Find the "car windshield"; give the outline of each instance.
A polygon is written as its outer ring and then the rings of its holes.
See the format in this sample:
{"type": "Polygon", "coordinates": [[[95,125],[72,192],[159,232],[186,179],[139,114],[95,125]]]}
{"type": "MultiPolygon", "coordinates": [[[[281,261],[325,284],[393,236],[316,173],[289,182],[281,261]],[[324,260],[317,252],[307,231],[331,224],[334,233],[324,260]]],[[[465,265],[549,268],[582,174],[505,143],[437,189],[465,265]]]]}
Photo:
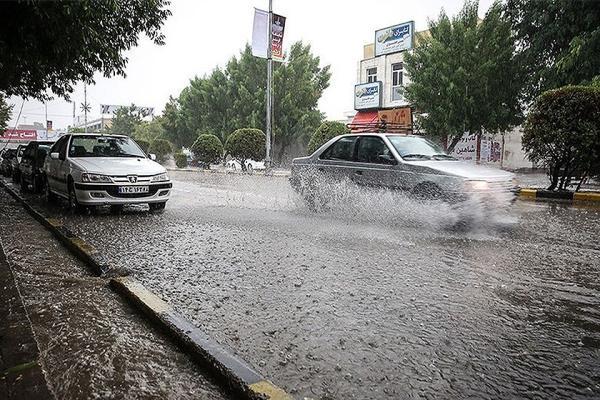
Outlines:
{"type": "Polygon", "coordinates": [[[74,136],[69,149],[69,157],[140,157],[145,158],[146,156],[136,143],[128,137],[110,136],[74,136]]]}
{"type": "Polygon", "coordinates": [[[455,158],[446,154],[444,150],[438,145],[425,138],[412,136],[389,135],[388,138],[394,147],[403,159],[420,160],[428,160],[432,159],[437,160],[454,160],[455,158]]]}

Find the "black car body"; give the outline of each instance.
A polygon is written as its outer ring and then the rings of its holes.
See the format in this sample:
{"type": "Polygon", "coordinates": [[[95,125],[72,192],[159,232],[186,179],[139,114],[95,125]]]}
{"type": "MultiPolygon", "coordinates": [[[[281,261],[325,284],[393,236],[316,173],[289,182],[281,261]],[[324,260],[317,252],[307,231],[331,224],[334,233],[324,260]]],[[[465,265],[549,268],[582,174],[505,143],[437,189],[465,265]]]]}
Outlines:
{"type": "Polygon", "coordinates": [[[24,151],[19,165],[21,189],[26,191],[30,184],[34,192],[40,192],[43,186],[44,181],[43,176],[43,167],[46,156],[50,148],[55,142],[41,141],[35,141],[28,144],[24,151]]]}
{"type": "Polygon", "coordinates": [[[1,157],[2,159],[0,163],[0,172],[3,176],[7,177],[11,176],[12,172],[12,161],[16,156],[17,152],[16,149],[5,149],[2,153],[1,157]]]}

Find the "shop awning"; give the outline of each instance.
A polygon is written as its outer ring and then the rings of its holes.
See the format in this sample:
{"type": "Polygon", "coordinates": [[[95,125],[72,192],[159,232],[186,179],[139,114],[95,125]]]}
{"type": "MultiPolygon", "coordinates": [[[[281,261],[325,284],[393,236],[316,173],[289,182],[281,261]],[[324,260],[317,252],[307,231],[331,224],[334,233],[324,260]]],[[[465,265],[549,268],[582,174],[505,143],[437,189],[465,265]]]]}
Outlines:
{"type": "Polygon", "coordinates": [[[376,127],[379,119],[377,109],[372,111],[359,111],[354,117],[352,121],[348,126],[353,133],[369,131],[376,127]]]}

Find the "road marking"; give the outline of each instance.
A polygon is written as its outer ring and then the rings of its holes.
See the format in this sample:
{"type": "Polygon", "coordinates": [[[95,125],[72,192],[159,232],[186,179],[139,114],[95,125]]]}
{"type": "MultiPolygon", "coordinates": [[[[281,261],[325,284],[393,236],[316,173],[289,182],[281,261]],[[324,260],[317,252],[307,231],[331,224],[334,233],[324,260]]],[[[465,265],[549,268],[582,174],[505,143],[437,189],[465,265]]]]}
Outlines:
{"type": "Polygon", "coordinates": [[[519,195],[525,197],[536,197],[537,191],[538,190],[530,189],[522,189],[519,191],[519,195]]]}
{"type": "Polygon", "coordinates": [[[600,202],[600,193],[596,192],[593,193],[589,192],[575,192],[574,195],[574,200],[585,201],[595,201],[600,202]]]}
{"type": "Polygon", "coordinates": [[[263,380],[249,385],[249,388],[255,393],[259,395],[266,395],[268,400],[292,400],[293,398],[280,388],[276,386],[269,381],[265,381],[263,380]]]}

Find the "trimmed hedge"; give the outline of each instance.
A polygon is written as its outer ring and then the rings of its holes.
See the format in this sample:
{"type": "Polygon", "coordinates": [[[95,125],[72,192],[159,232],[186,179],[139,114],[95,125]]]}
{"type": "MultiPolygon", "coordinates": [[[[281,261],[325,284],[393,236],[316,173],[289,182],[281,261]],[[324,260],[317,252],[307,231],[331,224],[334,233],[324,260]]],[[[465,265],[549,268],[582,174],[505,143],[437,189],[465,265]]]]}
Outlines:
{"type": "Polygon", "coordinates": [[[223,155],[223,146],[221,140],[217,136],[210,134],[200,134],[191,147],[195,159],[203,163],[208,164],[214,163],[220,160],[223,155]]]}
{"type": "Polygon", "coordinates": [[[348,128],[342,123],[334,121],[325,121],[319,126],[312,136],[309,142],[307,150],[309,154],[313,153],[320,147],[336,136],[348,133],[350,132],[348,128]]]}
{"type": "Polygon", "coordinates": [[[261,130],[252,128],[244,128],[234,131],[227,139],[225,145],[225,150],[227,154],[236,159],[242,164],[242,168],[245,169],[245,160],[250,159],[258,161],[264,159],[265,153],[265,148],[266,136],[261,130]]]}
{"type": "Polygon", "coordinates": [[[188,166],[188,162],[187,155],[182,152],[178,152],[174,154],[174,158],[176,166],[179,168],[184,168],[188,166]]]}

